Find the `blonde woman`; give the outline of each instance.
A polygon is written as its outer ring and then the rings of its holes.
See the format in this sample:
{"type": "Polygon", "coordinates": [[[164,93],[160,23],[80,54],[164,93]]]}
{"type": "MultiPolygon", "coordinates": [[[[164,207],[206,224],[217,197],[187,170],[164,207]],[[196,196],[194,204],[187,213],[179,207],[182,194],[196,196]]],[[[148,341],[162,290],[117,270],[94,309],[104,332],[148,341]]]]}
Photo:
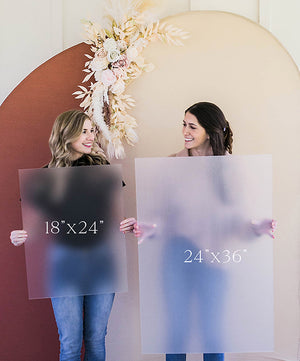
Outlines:
{"type": "MultiPolygon", "coordinates": [[[[108,294],[100,294],[69,297],[59,297],[51,299],[58,330],[60,342],[60,361],[80,361],[81,357],[82,339],[84,338],[85,350],[85,355],[84,360],[105,361],[105,338],[108,321],[114,298],[114,293],[108,294]],[[82,316],[84,310],[84,319],[82,316]]],[[[95,134],[95,126],[86,114],[78,110],[71,110],[63,113],[58,116],[54,123],[49,141],[52,157],[47,167],[68,167],[92,165],[102,165],[109,164],[104,155],[98,152],[99,148],[96,141],[95,134]]],[[[29,234],[24,230],[16,230],[11,232],[10,240],[16,246],[22,245],[26,240],[29,234]]],[[[125,219],[119,229],[124,233],[132,231],[135,223],[135,218],[125,219]]]]}

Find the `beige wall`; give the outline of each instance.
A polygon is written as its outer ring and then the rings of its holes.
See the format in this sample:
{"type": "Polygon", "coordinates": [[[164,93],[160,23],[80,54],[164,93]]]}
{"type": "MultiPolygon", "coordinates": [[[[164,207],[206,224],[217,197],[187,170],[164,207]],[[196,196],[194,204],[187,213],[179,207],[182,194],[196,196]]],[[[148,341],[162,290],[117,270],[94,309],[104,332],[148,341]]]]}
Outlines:
{"type": "Polygon", "coordinates": [[[191,0],[191,10],[213,10],[224,11],[243,16],[262,25],[278,38],[279,40],[292,56],[295,62],[300,66],[300,45],[298,39],[298,35],[300,32],[300,24],[299,20],[300,10],[300,2],[297,0],[288,0],[283,2],[282,0],[245,0],[241,1],[235,0],[191,0]]]}
{"type": "MultiPolygon", "coordinates": [[[[137,100],[137,106],[133,112],[138,121],[140,141],[135,148],[128,148],[128,158],[124,163],[125,178],[128,183],[126,200],[128,215],[134,214],[134,176],[133,161],[134,157],[166,156],[179,150],[183,147],[181,128],[184,109],[195,102],[204,100],[214,102],[222,108],[231,124],[234,132],[234,154],[273,154],[273,217],[279,221],[274,245],[275,321],[275,352],[271,354],[227,355],[225,360],[250,360],[254,361],[271,360],[297,360],[299,329],[298,287],[299,279],[299,230],[298,221],[300,212],[299,183],[299,148],[298,135],[300,131],[300,79],[298,70],[291,57],[275,38],[262,27],[240,16],[218,12],[190,12],[170,18],[171,22],[189,31],[192,35],[183,48],[169,47],[159,44],[154,44],[145,51],[146,59],[156,64],[156,70],[144,75],[127,90],[137,100]]],[[[119,296],[111,322],[111,332],[109,336],[111,360],[118,359],[118,352],[125,352],[125,345],[132,345],[132,338],[123,336],[124,345],[118,343],[118,335],[112,330],[124,316],[132,314],[126,322],[126,328],[132,327],[131,335],[138,335],[138,316],[134,311],[138,306],[138,296],[134,288],[128,294],[119,296]]],[[[136,281],[138,269],[136,261],[137,251],[133,238],[129,236],[130,277],[136,281]]],[[[154,360],[163,361],[163,356],[139,356],[133,353],[126,361],[154,360]]],[[[188,361],[199,361],[199,356],[189,355],[188,361]]],[[[139,339],[135,338],[135,349],[139,350],[139,339]]]]}

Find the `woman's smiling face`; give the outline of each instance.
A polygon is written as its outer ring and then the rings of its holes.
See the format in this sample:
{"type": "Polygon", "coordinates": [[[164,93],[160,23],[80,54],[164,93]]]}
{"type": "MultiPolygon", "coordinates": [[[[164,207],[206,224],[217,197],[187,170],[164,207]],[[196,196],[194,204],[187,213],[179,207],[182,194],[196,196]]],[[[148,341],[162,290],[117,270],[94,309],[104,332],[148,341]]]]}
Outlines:
{"type": "Polygon", "coordinates": [[[75,160],[79,158],[84,154],[88,154],[91,153],[91,152],[95,137],[95,130],[90,120],[87,118],[84,122],[82,131],[79,137],[73,142],[71,144],[73,159],[75,160]]]}
{"type": "Polygon", "coordinates": [[[205,143],[208,139],[208,134],[207,134],[205,129],[200,125],[196,117],[192,114],[188,112],[185,115],[183,122],[183,127],[182,131],[184,138],[185,144],[185,148],[187,149],[191,149],[199,147],[205,143]]]}

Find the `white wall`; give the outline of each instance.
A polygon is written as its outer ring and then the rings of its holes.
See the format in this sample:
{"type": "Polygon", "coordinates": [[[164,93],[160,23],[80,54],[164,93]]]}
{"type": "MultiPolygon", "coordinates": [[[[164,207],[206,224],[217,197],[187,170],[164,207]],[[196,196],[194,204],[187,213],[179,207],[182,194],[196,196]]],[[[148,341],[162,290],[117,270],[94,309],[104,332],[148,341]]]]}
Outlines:
{"type": "MultiPolygon", "coordinates": [[[[5,99],[18,83],[37,67],[54,55],[67,48],[83,41],[83,30],[80,20],[85,18],[100,21],[103,1],[97,0],[28,0],[23,2],[19,0],[0,0],[0,77],[1,81],[0,94],[0,104],[5,99]]],[[[298,65],[300,65],[300,44],[297,37],[300,32],[300,0],[245,0],[165,0],[161,1],[155,0],[159,5],[155,11],[159,18],[190,10],[221,10],[236,13],[249,18],[254,21],[259,22],[273,32],[288,50],[298,65]]]]}
{"type": "Polygon", "coordinates": [[[299,69],[300,67],[300,44],[299,40],[300,28],[300,23],[299,19],[300,15],[300,0],[285,0],[283,5],[283,0],[272,0],[272,4],[268,4],[269,12],[269,25],[268,29],[273,33],[288,51],[292,56],[299,69]]]}
{"type": "Polygon", "coordinates": [[[62,41],[62,15],[61,0],[27,0],[23,2],[18,0],[1,0],[0,5],[0,77],[1,81],[0,94],[0,103],[4,100],[19,82],[38,66],[51,57],[63,50],[62,41]]]}

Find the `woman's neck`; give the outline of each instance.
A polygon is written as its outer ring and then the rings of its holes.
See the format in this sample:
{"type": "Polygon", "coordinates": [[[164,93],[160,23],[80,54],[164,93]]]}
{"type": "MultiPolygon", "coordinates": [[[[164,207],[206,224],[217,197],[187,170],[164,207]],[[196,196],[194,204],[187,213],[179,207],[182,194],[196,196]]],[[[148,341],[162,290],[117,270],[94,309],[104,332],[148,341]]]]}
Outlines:
{"type": "Polygon", "coordinates": [[[213,156],[213,151],[209,140],[206,141],[198,147],[190,149],[188,151],[189,156],[213,156]]]}

